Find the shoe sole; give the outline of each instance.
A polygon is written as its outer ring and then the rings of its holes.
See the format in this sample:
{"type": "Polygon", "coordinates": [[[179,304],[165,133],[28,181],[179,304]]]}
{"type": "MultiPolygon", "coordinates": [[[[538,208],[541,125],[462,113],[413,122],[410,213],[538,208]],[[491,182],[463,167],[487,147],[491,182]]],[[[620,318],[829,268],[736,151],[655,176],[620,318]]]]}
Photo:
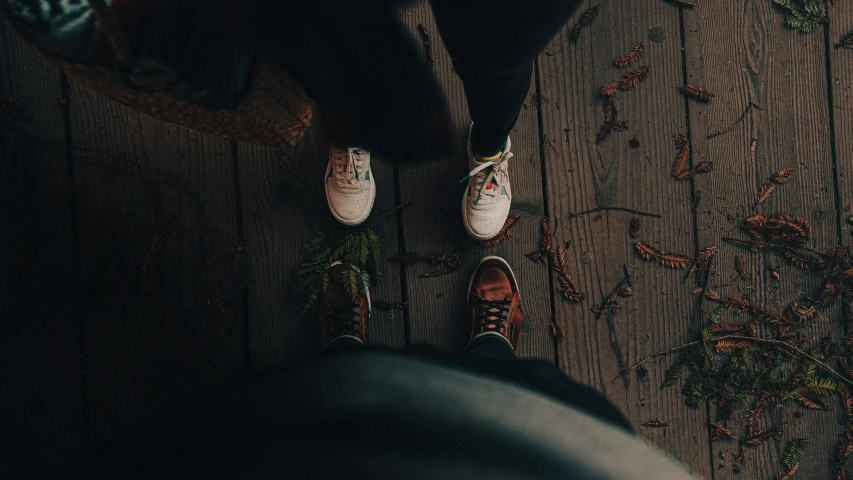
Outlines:
{"type": "Polygon", "coordinates": [[[331,205],[328,195],[328,182],[324,183],[326,195],[327,203],[329,210],[335,219],[340,223],[346,226],[356,226],[364,222],[370,215],[375,200],[376,192],[376,184],[371,175],[371,182],[369,206],[363,214],[358,218],[354,220],[346,220],[337,215],[331,205]]]}
{"type": "Polygon", "coordinates": [[[486,256],[481,259],[478,265],[475,269],[469,281],[469,286],[467,291],[468,296],[470,296],[471,291],[476,274],[482,264],[487,261],[492,260],[496,260],[500,262],[505,265],[510,274],[514,285],[516,285],[516,288],[520,288],[517,280],[512,269],[508,263],[504,258],[497,256],[486,256]]]}

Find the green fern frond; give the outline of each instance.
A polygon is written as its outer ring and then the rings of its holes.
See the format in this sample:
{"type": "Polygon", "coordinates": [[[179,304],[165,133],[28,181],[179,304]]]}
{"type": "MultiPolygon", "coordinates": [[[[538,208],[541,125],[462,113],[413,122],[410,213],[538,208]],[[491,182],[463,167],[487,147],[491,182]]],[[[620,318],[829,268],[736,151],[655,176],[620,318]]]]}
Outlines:
{"type": "Polygon", "coordinates": [[[829,378],[823,378],[815,380],[808,384],[808,390],[817,395],[824,396],[829,396],[833,394],[838,388],[838,384],[833,380],[829,378]]]}
{"type": "Polygon", "coordinates": [[[793,465],[800,463],[801,460],[808,445],[808,441],[802,437],[789,442],[783,455],[783,463],[789,468],[793,465]]]}
{"type": "Polygon", "coordinates": [[[828,22],[827,13],[827,6],[824,0],[806,0],[804,5],[804,9],[806,13],[817,20],[824,22],[828,22]]]}
{"type": "Polygon", "coordinates": [[[825,0],[773,0],[773,3],[788,11],[786,18],[786,23],[792,28],[808,33],[813,31],[823,24],[829,23],[827,7],[825,0]]]}
{"type": "Polygon", "coordinates": [[[808,392],[809,388],[807,387],[800,387],[790,390],[786,390],[782,392],[780,399],[782,401],[787,400],[796,399],[808,392]]]}
{"type": "Polygon", "coordinates": [[[799,6],[794,3],[794,1],[790,0],[773,0],[773,3],[782,7],[790,11],[795,11],[799,10],[799,6]]]}
{"type": "Polygon", "coordinates": [[[713,334],[712,332],[714,327],[720,323],[721,316],[723,311],[723,307],[719,306],[713,311],[709,314],[708,319],[708,324],[702,331],[702,336],[703,340],[707,342],[711,340],[713,334]]]}
{"type": "Polygon", "coordinates": [[[358,286],[359,290],[361,294],[367,293],[370,282],[370,274],[365,270],[361,270],[358,274],[358,286]]]}
{"type": "Polygon", "coordinates": [[[370,258],[369,271],[374,277],[375,282],[381,281],[382,277],[381,264],[381,245],[378,237],[371,229],[366,229],[370,247],[370,258]]]}
{"type": "Polygon", "coordinates": [[[683,362],[679,359],[674,363],[665,371],[664,376],[664,381],[660,388],[662,389],[670,387],[676,384],[679,380],[681,376],[681,371],[683,366],[683,362]]]}
{"type": "Polygon", "coordinates": [[[345,291],[354,296],[360,292],[365,293],[370,283],[380,281],[382,276],[381,269],[381,245],[378,236],[365,225],[358,228],[342,230],[330,233],[321,230],[312,235],[301,249],[305,259],[294,273],[293,291],[305,298],[304,312],[309,311],[328,288],[330,279],[329,272],[332,264],[339,261],[350,267],[342,271],[342,280],[345,291]]]}
{"type": "Polygon", "coordinates": [[[815,362],[808,360],[802,360],[799,367],[797,371],[796,376],[803,382],[808,383],[813,380],[817,372],[817,366],[815,362]]]}

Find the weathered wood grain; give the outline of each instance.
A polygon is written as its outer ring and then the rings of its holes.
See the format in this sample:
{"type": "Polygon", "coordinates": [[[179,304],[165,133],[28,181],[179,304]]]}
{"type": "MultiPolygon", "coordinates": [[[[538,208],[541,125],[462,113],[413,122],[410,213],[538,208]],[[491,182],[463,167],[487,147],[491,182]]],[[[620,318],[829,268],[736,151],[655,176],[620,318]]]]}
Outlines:
{"type": "Polygon", "coordinates": [[[834,121],[834,146],[837,171],[836,179],[840,198],[839,212],[842,229],[842,239],[845,244],[850,244],[853,230],[853,221],[850,220],[853,215],[853,49],[843,48],[832,48],[846,35],[853,32],[853,6],[848,2],[838,2],[830,8],[832,22],[827,27],[829,48],[829,82],[833,100],[830,106],[831,117],[834,121]]]}
{"type": "Polygon", "coordinates": [[[695,250],[690,183],[677,181],[669,175],[676,152],[674,141],[676,134],[686,132],[684,102],[676,87],[683,81],[679,8],[662,2],[633,2],[601,1],[598,18],[574,41],[571,36],[574,17],[539,57],[539,77],[545,147],[547,191],[550,212],[556,219],[555,242],[570,242],[566,254],[569,270],[587,299],[577,305],[566,302],[555,289],[557,319],[567,337],[558,347],[558,364],[575,379],[599,389],[624,412],[642,437],[684,462],[689,469],[703,477],[710,477],[706,410],[686,408],[676,391],[659,389],[666,360],[648,365],[648,378],[641,378],[634,372],[615,381],[619,371],[647,355],[682,344],[699,329],[684,270],[673,270],[637,257],[628,230],[632,214],[618,211],[600,212],[573,217],[577,213],[601,207],[624,207],[660,214],[663,218],[642,217],[641,240],[660,250],[693,256],[695,250]],[[595,136],[604,119],[604,100],[598,93],[603,84],[620,79],[627,70],[615,67],[612,60],[642,41],[646,44],[644,56],[635,66],[650,65],[649,78],[632,90],[615,94],[615,105],[629,126],[628,132],[616,132],[597,146],[595,136]],[[589,310],[609,294],[622,279],[625,264],[633,278],[633,298],[614,297],[620,308],[599,318],[589,310]],[[639,425],[656,418],[668,422],[668,428],[654,429],[639,425]],[[662,32],[664,41],[652,41],[662,32]]]}
{"type": "MultiPolygon", "coordinates": [[[[712,174],[695,178],[695,186],[702,199],[697,212],[699,246],[718,245],[720,249],[708,280],[709,287],[726,283],[735,276],[733,256],[740,255],[753,279],[717,289],[722,296],[741,295],[763,305],[783,307],[818,288],[821,274],[806,273],[774,253],[757,254],[721,241],[722,236],[745,238],[737,225],[750,214],[787,212],[810,220],[813,232],[808,246],[823,251],[837,245],[835,203],[823,33],[801,34],[785,26],[783,13],[768,2],[747,1],[735,8],[725,8],[722,2],[710,2],[684,12],[687,82],[710,90],[717,95],[709,104],[689,101],[693,161],[710,160],[716,164],[712,174]],[[766,201],[756,207],[760,189],[776,171],[786,167],[794,168],[794,176],[788,183],[777,185],[766,201]],[[708,139],[708,135],[724,129],[736,121],[751,102],[762,107],[750,111],[739,125],[727,133],[708,139]],[[780,281],[771,276],[771,267],[781,267],[780,281]]],[[[790,404],[767,415],[763,428],[778,428],[785,432],[781,440],[746,449],[746,464],[737,464],[737,442],[714,442],[712,459],[716,478],[771,478],[784,468],[779,459],[788,440],[801,437],[809,438],[808,458],[803,461],[799,474],[804,478],[832,478],[830,460],[836,440],[834,432],[841,432],[835,412],[813,412],[790,404]],[[802,418],[791,417],[795,410],[802,418]]],[[[824,336],[837,338],[841,331],[832,308],[823,312],[808,330],[808,342],[817,342],[824,336]]],[[[715,306],[706,302],[703,311],[706,315],[715,306]]],[[[727,313],[723,320],[741,322],[727,313]]]]}
{"type": "Polygon", "coordinates": [[[523,215],[512,229],[513,237],[492,248],[483,248],[467,238],[462,222],[460,207],[464,184],[459,181],[467,173],[466,142],[470,122],[461,80],[453,71],[452,62],[439,36],[427,2],[419,2],[400,11],[400,17],[415,38],[420,39],[419,24],[423,25],[431,36],[433,68],[449,104],[455,138],[427,140],[450,142],[456,147],[452,157],[418,165],[401,163],[398,168],[402,201],[411,201],[413,205],[402,212],[406,251],[423,253],[435,251],[451,254],[465,246],[465,262],[457,272],[436,278],[423,278],[422,274],[429,271],[428,265],[410,265],[405,268],[406,283],[408,290],[411,343],[431,344],[445,349],[458,350],[464,346],[470,336],[470,323],[465,314],[466,296],[471,273],[484,255],[499,255],[508,260],[518,280],[523,303],[524,319],[518,350],[519,356],[553,360],[553,340],[550,332],[551,310],[546,269],[523,256],[538,248],[541,237],[540,221],[543,213],[541,166],[540,162],[535,87],[531,89],[516,126],[511,134],[514,155],[509,167],[513,196],[512,215],[523,215]]]}
{"type": "Polygon", "coordinates": [[[75,299],[75,258],[72,224],[71,190],[65,134],[67,126],[62,105],[63,93],[60,73],[41,59],[4,26],[0,24],[0,99],[13,98],[20,104],[22,119],[8,111],[0,112],[0,269],[0,397],[0,478],[79,478],[83,464],[82,440],[86,434],[83,416],[78,311],[75,299]]]}
{"type": "Polygon", "coordinates": [[[80,212],[77,223],[83,281],[81,287],[89,393],[88,406],[92,421],[92,440],[96,445],[109,439],[118,427],[125,426],[173,397],[246,369],[245,324],[233,241],[238,238],[232,150],[229,142],[136,113],[72,81],[70,97],[71,135],[74,147],[75,200],[80,212]]]}
{"type": "MultiPolygon", "coordinates": [[[[291,273],[303,261],[299,248],[319,229],[332,230],[346,228],[336,222],[329,211],[324,192],[323,181],[328,159],[328,142],[323,131],[322,119],[317,114],[307,134],[294,149],[284,152],[246,144],[239,144],[240,184],[246,252],[249,268],[248,294],[250,345],[253,368],[284,364],[320,354],[320,332],[318,320],[310,313],[302,314],[301,300],[292,294],[291,273]],[[287,154],[301,177],[303,195],[298,199],[293,176],[282,170],[278,161],[281,153],[287,154]]],[[[405,346],[405,327],[401,311],[391,316],[374,309],[371,319],[370,336],[372,344],[397,347],[405,346]]],[[[384,208],[395,205],[395,185],[393,167],[372,156],[371,166],[377,183],[377,195],[370,221],[382,214],[384,208]]],[[[371,300],[393,302],[402,301],[398,266],[386,263],[383,282],[371,288],[371,300]]],[[[388,256],[397,251],[397,232],[396,215],[391,214],[373,227],[382,242],[383,255],[388,256]]]]}

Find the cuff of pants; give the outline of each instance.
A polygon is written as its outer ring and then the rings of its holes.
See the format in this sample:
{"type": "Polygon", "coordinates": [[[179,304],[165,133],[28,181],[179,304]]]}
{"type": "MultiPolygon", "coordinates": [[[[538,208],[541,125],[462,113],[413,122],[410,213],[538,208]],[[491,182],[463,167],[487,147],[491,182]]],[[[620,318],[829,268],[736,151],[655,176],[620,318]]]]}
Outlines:
{"type": "Polygon", "coordinates": [[[339,337],[329,342],[323,351],[324,354],[329,355],[336,355],[342,353],[363,349],[366,347],[364,343],[351,337],[339,337]]]}
{"type": "Polygon", "coordinates": [[[506,360],[513,360],[517,358],[513,350],[507,341],[495,335],[483,335],[470,341],[464,352],[467,357],[484,358],[494,358],[506,360]]]}

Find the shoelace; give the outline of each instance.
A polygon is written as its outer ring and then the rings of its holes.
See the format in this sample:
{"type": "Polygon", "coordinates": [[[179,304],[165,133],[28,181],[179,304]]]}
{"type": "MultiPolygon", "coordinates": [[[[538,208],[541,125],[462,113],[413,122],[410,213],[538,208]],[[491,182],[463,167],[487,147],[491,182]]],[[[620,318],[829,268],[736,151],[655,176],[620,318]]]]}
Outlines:
{"type": "Polygon", "coordinates": [[[358,310],[359,305],[354,303],[336,306],[327,305],[331,320],[329,327],[330,338],[337,337],[343,335],[352,335],[361,338],[361,322],[355,318],[361,316],[358,310]]]}
{"type": "Polygon", "coordinates": [[[506,169],[508,161],[513,155],[511,152],[505,152],[499,160],[485,162],[479,165],[460,181],[468,180],[473,177],[475,181],[474,191],[477,195],[474,205],[488,205],[496,202],[501,194],[502,187],[508,181],[508,173],[506,169]],[[489,185],[494,185],[490,189],[489,185]]]}
{"type": "Polygon", "coordinates": [[[477,298],[475,301],[478,308],[475,308],[476,315],[476,319],[482,331],[499,331],[504,328],[504,323],[509,312],[509,307],[513,301],[509,300],[496,300],[498,301],[486,300],[477,298]]]}
{"type": "Polygon", "coordinates": [[[364,179],[364,173],[367,169],[364,160],[365,151],[361,149],[347,148],[332,148],[331,156],[333,173],[338,186],[352,189],[359,188],[358,181],[364,179]]]}

